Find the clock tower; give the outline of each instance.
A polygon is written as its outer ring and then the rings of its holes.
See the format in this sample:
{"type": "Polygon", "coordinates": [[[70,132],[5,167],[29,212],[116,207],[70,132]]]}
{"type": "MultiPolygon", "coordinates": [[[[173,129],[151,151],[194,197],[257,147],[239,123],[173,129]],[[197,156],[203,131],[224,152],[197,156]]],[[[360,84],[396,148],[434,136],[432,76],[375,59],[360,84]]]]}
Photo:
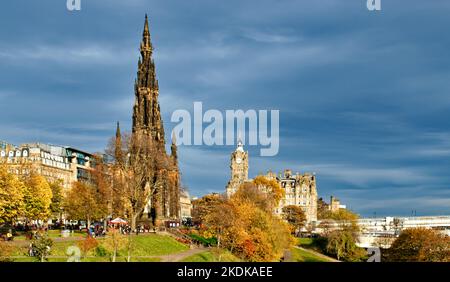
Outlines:
{"type": "Polygon", "coordinates": [[[231,178],[228,183],[226,187],[226,192],[228,198],[235,193],[241,184],[242,184],[248,180],[248,152],[245,152],[242,143],[239,139],[236,150],[232,153],[231,158],[231,162],[230,166],[231,172],[231,178]]]}

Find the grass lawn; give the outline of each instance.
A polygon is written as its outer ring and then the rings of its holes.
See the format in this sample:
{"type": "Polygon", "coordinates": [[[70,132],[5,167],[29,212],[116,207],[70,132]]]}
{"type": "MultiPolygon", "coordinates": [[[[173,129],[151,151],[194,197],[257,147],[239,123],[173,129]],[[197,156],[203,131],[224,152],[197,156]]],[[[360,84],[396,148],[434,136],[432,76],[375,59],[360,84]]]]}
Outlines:
{"type": "MultiPolygon", "coordinates": [[[[59,230],[49,230],[47,233],[50,238],[62,238],[61,235],[61,231],[59,230]]],[[[74,231],[74,233],[70,234],[70,237],[84,237],[86,236],[86,232],[74,231]]],[[[24,234],[20,234],[22,235],[14,236],[14,241],[23,241],[27,240],[24,234]]]]}
{"type": "Polygon", "coordinates": [[[189,247],[177,241],[171,237],[162,235],[154,234],[147,235],[139,235],[133,237],[133,241],[135,245],[134,251],[131,253],[135,256],[158,256],[176,253],[188,250],[189,247]]]}
{"type": "Polygon", "coordinates": [[[310,238],[297,238],[297,244],[302,247],[306,248],[313,245],[314,239],[310,238]]]}
{"type": "Polygon", "coordinates": [[[321,253],[325,246],[326,242],[325,240],[324,242],[324,238],[297,238],[297,245],[301,247],[306,249],[310,249],[315,251],[321,253]]]}
{"type": "MultiPolygon", "coordinates": [[[[181,262],[217,262],[219,261],[219,257],[217,251],[204,251],[206,252],[199,253],[185,258],[185,259],[181,260],[181,262]]],[[[240,259],[234,256],[234,255],[227,251],[221,251],[221,257],[220,261],[223,262],[238,262],[241,260],[240,259]]]]}
{"type": "Polygon", "coordinates": [[[316,255],[307,251],[296,248],[293,248],[291,249],[292,261],[297,262],[328,262],[331,261],[327,259],[316,255]]]}
{"type": "MultiPolygon", "coordinates": [[[[131,253],[131,261],[138,262],[154,262],[159,261],[162,259],[154,256],[162,256],[177,253],[188,250],[189,247],[177,241],[173,237],[155,234],[145,234],[147,235],[132,236],[133,244],[133,249],[131,253]]],[[[49,259],[50,262],[61,261],[67,261],[68,257],[66,253],[69,246],[78,246],[80,241],[54,241],[49,259]]],[[[28,246],[22,246],[20,247],[16,247],[13,256],[21,256],[13,259],[17,262],[25,262],[36,261],[35,258],[27,256],[28,246]]],[[[82,261],[87,261],[109,262],[110,260],[109,256],[97,256],[95,252],[91,251],[82,261]]],[[[118,255],[115,261],[125,261],[127,253],[126,248],[118,251],[118,255]]],[[[97,240],[100,246],[101,246],[105,239],[101,238],[97,240]]]]}

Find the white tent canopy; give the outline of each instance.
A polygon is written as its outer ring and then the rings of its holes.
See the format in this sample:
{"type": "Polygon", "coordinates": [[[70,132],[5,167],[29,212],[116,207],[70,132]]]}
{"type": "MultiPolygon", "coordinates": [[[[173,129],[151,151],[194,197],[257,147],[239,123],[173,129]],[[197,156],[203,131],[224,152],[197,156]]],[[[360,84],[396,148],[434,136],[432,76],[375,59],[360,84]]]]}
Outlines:
{"type": "Polygon", "coordinates": [[[116,218],[110,221],[110,223],[115,224],[125,224],[128,222],[124,220],[118,217],[119,218],[116,218]]]}

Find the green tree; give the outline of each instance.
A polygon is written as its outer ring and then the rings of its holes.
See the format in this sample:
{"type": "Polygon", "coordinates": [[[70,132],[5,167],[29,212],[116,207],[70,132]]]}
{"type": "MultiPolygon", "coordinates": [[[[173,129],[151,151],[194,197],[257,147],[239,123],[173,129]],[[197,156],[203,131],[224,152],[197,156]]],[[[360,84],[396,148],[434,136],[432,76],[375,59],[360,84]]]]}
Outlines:
{"type": "Polygon", "coordinates": [[[350,210],[344,209],[338,209],[340,210],[331,213],[329,218],[332,219],[340,221],[356,221],[359,217],[360,216],[350,210]]]}
{"type": "Polygon", "coordinates": [[[43,262],[47,260],[48,255],[50,255],[51,251],[51,247],[53,246],[53,242],[48,236],[45,232],[37,232],[31,243],[32,245],[32,249],[34,256],[38,261],[43,262]]]}
{"type": "Polygon", "coordinates": [[[350,229],[342,229],[340,230],[336,230],[328,233],[326,237],[327,241],[326,246],[326,252],[331,255],[333,255],[339,260],[349,261],[353,262],[360,261],[364,261],[366,258],[366,253],[364,249],[360,248],[356,245],[356,234],[350,229]]]}
{"type": "Polygon", "coordinates": [[[304,225],[305,227],[306,220],[306,216],[302,208],[297,206],[291,205],[287,206],[284,206],[282,210],[283,214],[283,218],[291,225],[294,232],[298,232],[304,225]]]}
{"type": "Polygon", "coordinates": [[[0,165],[0,223],[11,223],[19,217],[23,215],[24,209],[24,195],[23,195],[25,188],[23,182],[14,175],[8,172],[6,165],[0,165]]]}
{"type": "Polygon", "coordinates": [[[394,242],[388,250],[383,258],[383,260],[395,262],[450,262],[450,237],[443,234],[438,231],[424,228],[413,228],[404,230],[394,242]]]}
{"type": "Polygon", "coordinates": [[[24,214],[27,220],[44,220],[48,218],[50,214],[50,207],[52,196],[52,191],[46,179],[42,176],[35,173],[30,174],[25,176],[25,184],[24,197],[25,209],[24,214]]]}

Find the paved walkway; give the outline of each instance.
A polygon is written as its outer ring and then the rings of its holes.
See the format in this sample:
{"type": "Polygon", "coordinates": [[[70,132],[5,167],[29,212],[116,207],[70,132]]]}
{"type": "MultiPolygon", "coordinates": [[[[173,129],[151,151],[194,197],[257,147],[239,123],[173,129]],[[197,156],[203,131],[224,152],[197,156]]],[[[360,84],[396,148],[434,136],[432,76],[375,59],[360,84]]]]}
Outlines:
{"type": "Polygon", "coordinates": [[[314,255],[322,258],[325,259],[330,262],[340,262],[340,261],[331,257],[325,255],[313,250],[304,248],[303,247],[295,246],[294,247],[296,248],[304,251],[314,255]]]}

